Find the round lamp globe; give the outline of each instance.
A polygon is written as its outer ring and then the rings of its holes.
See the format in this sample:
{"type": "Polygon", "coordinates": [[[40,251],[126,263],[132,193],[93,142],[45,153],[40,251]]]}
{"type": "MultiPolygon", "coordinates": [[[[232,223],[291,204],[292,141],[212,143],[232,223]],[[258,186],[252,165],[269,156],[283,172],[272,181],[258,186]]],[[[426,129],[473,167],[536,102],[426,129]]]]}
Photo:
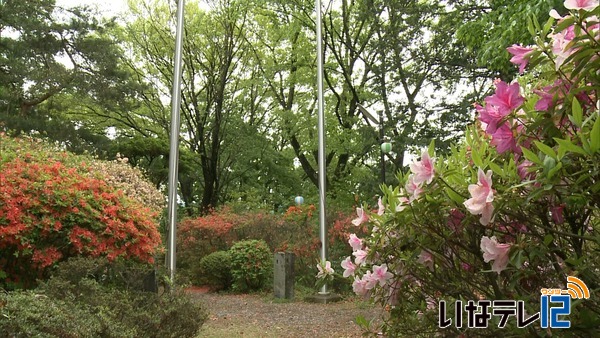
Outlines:
{"type": "Polygon", "coordinates": [[[381,144],[381,148],[382,152],[387,153],[389,153],[391,151],[392,147],[391,143],[387,142],[385,142],[381,144]]]}

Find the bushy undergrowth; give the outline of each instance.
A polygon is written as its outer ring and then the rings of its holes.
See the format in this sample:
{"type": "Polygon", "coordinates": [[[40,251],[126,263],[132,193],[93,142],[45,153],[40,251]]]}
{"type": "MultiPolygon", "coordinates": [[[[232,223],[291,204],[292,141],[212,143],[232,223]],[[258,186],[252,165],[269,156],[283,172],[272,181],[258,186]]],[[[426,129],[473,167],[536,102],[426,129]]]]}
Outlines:
{"type": "MultiPolygon", "coordinates": [[[[227,207],[217,210],[206,216],[183,220],[179,225],[177,234],[178,238],[178,268],[195,283],[206,283],[199,277],[203,276],[199,264],[202,258],[217,250],[226,251],[237,242],[250,239],[263,240],[272,252],[290,251],[296,255],[295,266],[297,280],[304,285],[313,287],[315,282],[313,268],[318,259],[320,250],[319,227],[317,213],[313,205],[292,206],[283,214],[274,214],[259,210],[236,215],[227,207]]],[[[327,221],[329,253],[333,257],[340,257],[352,253],[347,244],[350,233],[362,234],[365,227],[354,227],[350,222],[352,216],[332,209],[326,217],[327,221]]],[[[338,291],[347,291],[350,283],[341,279],[336,285],[340,287],[338,291]]]]}
{"type": "Polygon", "coordinates": [[[230,248],[229,253],[231,261],[231,273],[233,277],[233,290],[241,292],[264,289],[272,280],[273,264],[273,255],[266,242],[259,240],[245,240],[236,243],[230,248]]]}
{"type": "Polygon", "coordinates": [[[217,289],[228,289],[232,286],[233,280],[231,261],[231,257],[229,251],[216,251],[202,258],[199,263],[199,268],[200,280],[205,284],[217,289]]]}
{"type": "Polygon", "coordinates": [[[0,296],[0,332],[7,337],[31,337],[36,336],[53,337],[194,337],[207,317],[199,302],[195,302],[181,292],[160,294],[140,291],[139,275],[146,273],[148,267],[127,263],[113,264],[104,259],[79,259],[61,264],[50,279],[40,285],[36,290],[6,292],[0,296]]]}

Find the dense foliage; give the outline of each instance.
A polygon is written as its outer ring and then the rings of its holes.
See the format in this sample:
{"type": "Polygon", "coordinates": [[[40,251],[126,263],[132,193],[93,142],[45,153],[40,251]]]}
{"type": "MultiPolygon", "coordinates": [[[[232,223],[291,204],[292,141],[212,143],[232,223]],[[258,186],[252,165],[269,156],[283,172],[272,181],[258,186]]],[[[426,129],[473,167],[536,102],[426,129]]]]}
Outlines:
{"type": "MultiPolygon", "coordinates": [[[[577,277],[589,287],[591,297],[587,298],[581,287],[581,297],[574,293],[569,297],[570,315],[560,318],[570,321],[570,330],[540,327],[540,323],[518,327],[516,312],[503,324],[498,315],[489,313],[490,322],[476,332],[478,336],[512,335],[589,337],[598,335],[600,324],[600,301],[596,298],[600,276],[599,253],[600,247],[600,120],[599,79],[600,59],[600,8],[597,1],[566,1],[565,5],[572,13],[564,18],[554,11],[546,24],[540,25],[534,17],[529,24],[536,46],[510,46],[511,61],[527,72],[515,82],[496,81],[494,94],[487,97],[484,105],[476,105],[479,122],[467,131],[465,140],[446,157],[434,156],[434,144],[410,165],[410,173],[398,173],[400,186],[386,186],[377,212],[360,209],[355,224],[369,223],[370,236],[351,236],[349,241],[354,253],[342,263],[345,276],[354,278],[355,293],[370,297],[390,311],[382,329],[388,336],[470,335],[474,325],[472,317],[464,317],[463,324],[457,327],[454,303],[461,300],[464,307],[468,301],[511,300],[524,301],[524,310],[518,310],[525,319],[544,316],[544,289],[573,289],[567,282],[569,276],[577,277]]],[[[332,274],[322,264],[319,275],[325,279],[332,274]]]]}
{"type": "Polygon", "coordinates": [[[206,314],[199,303],[180,292],[160,294],[142,291],[139,284],[141,272],[148,271],[148,267],[121,263],[110,263],[105,259],[74,259],[60,264],[53,272],[53,276],[34,290],[12,292],[0,295],[0,332],[6,336],[93,337],[194,337],[206,319],[206,314]]]}
{"type": "MultiPolygon", "coordinates": [[[[482,98],[495,76],[506,80],[516,71],[507,67],[506,51],[498,45],[510,41],[529,42],[523,19],[533,14],[543,17],[558,0],[514,1],[469,0],[417,1],[378,0],[366,2],[344,0],[333,6],[323,7],[325,110],[327,137],[327,182],[332,204],[348,205],[356,195],[375,190],[381,179],[396,184],[394,172],[404,166],[405,151],[426,145],[432,137],[438,139],[438,153],[446,152],[472,118],[471,103],[482,98]],[[381,169],[379,145],[384,141],[393,141],[393,150],[385,155],[387,165],[381,169]]],[[[314,203],[317,199],[316,87],[314,2],[308,0],[213,0],[208,10],[201,0],[186,2],[181,117],[182,135],[179,180],[182,208],[188,217],[209,213],[211,209],[233,202],[283,212],[291,196],[301,193],[314,203]]],[[[133,165],[146,169],[156,187],[167,182],[170,108],[168,97],[172,89],[175,15],[175,3],[153,0],[131,0],[129,11],[119,20],[104,19],[87,7],[62,8],[51,0],[34,0],[24,5],[17,1],[0,2],[0,96],[0,129],[15,134],[28,134],[46,138],[71,151],[92,153],[113,160],[118,152],[125,155],[133,165]]]]}
{"type": "Polygon", "coordinates": [[[231,261],[231,273],[233,277],[233,290],[243,292],[247,291],[260,290],[268,286],[272,282],[273,262],[273,255],[266,242],[259,240],[245,240],[235,243],[229,250],[229,254],[231,261]]]}
{"type": "Polygon", "coordinates": [[[71,151],[100,153],[111,143],[104,130],[108,125],[98,121],[93,123],[80,119],[74,119],[72,115],[87,110],[119,111],[131,109],[136,106],[134,98],[142,87],[121,67],[123,53],[108,32],[114,29],[115,21],[102,19],[91,7],[64,8],[57,6],[55,0],[31,0],[27,1],[0,1],[0,92],[0,128],[9,130],[13,134],[34,134],[60,143],[71,151]]]}
{"type": "Polygon", "coordinates": [[[2,284],[6,286],[32,286],[37,278],[45,277],[49,267],[70,257],[79,256],[106,257],[111,260],[121,257],[152,263],[162,240],[157,230],[156,214],[142,204],[146,198],[140,200],[127,196],[119,189],[118,178],[109,176],[116,171],[96,172],[90,169],[94,160],[77,157],[64,152],[54,151],[47,145],[26,139],[13,139],[0,134],[0,250],[2,254],[0,269],[2,284]],[[115,183],[110,185],[107,180],[115,183]]]}
{"type": "MultiPolygon", "coordinates": [[[[298,282],[308,287],[313,287],[315,280],[311,268],[318,258],[320,246],[318,216],[313,204],[305,206],[292,206],[283,214],[274,214],[259,210],[240,213],[234,213],[230,207],[212,211],[209,215],[182,220],[178,226],[178,245],[177,249],[178,259],[178,269],[194,283],[202,283],[206,277],[199,264],[203,258],[216,251],[227,251],[237,242],[248,239],[262,240],[267,243],[271,252],[281,252],[286,251],[295,253],[295,269],[298,282]]],[[[352,216],[332,209],[326,216],[329,251],[333,257],[339,257],[352,253],[344,243],[351,232],[364,233],[351,226],[350,221],[352,216]]],[[[343,281],[338,284],[342,287],[347,284],[343,281]]]]}
{"type": "Polygon", "coordinates": [[[215,289],[227,289],[231,287],[233,282],[232,270],[230,253],[227,251],[217,251],[203,257],[199,263],[199,269],[200,279],[203,285],[208,285],[215,289]]]}

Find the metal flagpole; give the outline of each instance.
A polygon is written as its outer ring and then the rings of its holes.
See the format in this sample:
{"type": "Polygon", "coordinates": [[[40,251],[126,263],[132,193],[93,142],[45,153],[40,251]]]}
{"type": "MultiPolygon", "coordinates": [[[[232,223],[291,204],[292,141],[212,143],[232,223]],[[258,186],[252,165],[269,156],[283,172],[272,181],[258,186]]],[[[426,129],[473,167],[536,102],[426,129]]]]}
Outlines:
{"type": "MultiPolygon", "coordinates": [[[[317,50],[317,81],[318,103],[318,143],[319,191],[319,217],[320,229],[321,251],[321,261],[326,261],[327,252],[326,229],[326,221],[325,217],[326,209],[326,174],[325,151],[325,125],[324,114],[323,91],[323,57],[322,34],[322,17],[321,8],[322,10],[321,0],[316,0],[316,28],[317,50]]],[[[328,294],[327,285],[323,284],[320,294],[328,294]]]]}
{"type": "Polygon", "coordinates": [[[177,19],[176,36],[174,58],[174,65],[172,95],[171,106],[171,129],[170,142],[169,165],[168,190],[168,213],[169,229],[167,267],[170,273],[171,286],[174,286],[175,279],[176,259],[176,233],[177,211],[177,196],[178,174],[179,148],[180,118],[181,90],[182,64],[182,49],[184,14],[184,0],[178,0],[177,11],[177,19]]]}

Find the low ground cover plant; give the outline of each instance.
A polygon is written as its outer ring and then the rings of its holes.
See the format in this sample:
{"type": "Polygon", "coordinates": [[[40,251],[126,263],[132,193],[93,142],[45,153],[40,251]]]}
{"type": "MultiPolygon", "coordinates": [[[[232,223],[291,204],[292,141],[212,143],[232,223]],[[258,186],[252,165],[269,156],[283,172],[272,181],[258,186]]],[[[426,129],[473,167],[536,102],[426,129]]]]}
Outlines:
{"type": "Polygon", "coordinates": [[[58,265],[53,271],[53,276],[34,289],[14,291],[0,294],[0,331],[4,336],[84,337],[194,337],[206,319],[206,314],[201,304],[193,300],[181,291],[161,293],[143,291],[143,275],[154,268],[145,264],[120,261],[109,262],[106,258],[74,258],[58,265]]]}

